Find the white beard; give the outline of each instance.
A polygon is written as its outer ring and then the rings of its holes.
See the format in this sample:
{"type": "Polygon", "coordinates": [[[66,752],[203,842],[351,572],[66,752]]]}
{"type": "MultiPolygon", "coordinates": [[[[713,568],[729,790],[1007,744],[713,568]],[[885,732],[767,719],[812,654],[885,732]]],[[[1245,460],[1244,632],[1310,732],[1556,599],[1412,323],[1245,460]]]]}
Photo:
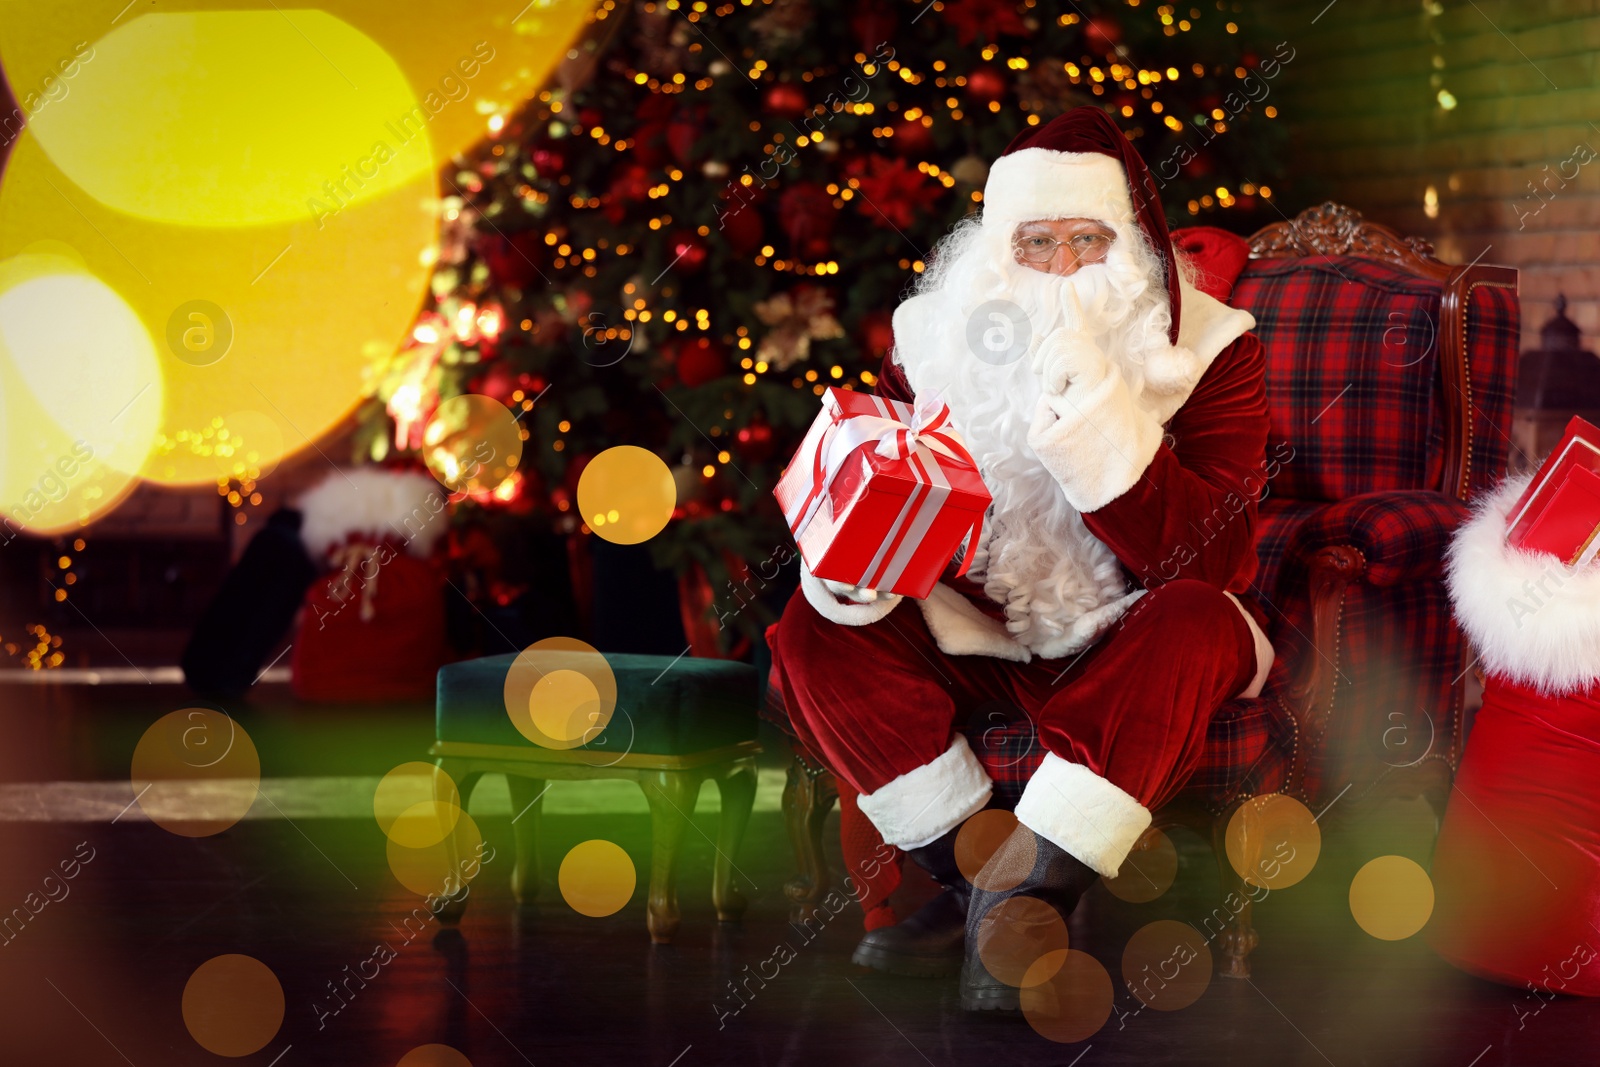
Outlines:
{"type": "Polygon", "coordinates": [[[920,402],[937,397],[950,406],[952,423],[962,435],[994,500],[969,572],[990,599],[1003,606],[1010,636],[1043,659],[1069,655],[1093,642],[1127,607],[1128,585],[1116,555],[1094,536],[1027,442],[1027,433],[1044,388],[1030,366],[1032,352],[1048,332],[1065,323],[1091,332],[1137,396],[1145,387],[1146,371],[1172,358],[1164,287],[1154,281],[1153,256],[1143,255],[1123,227],[1109,260],[1061,278],[1010,262],[1009,242],[970,224],[952,234],[941,246],[942,257],[920,291],[938,294],[927,314],[938,319],[916,329],[913,346],[896,345],[896,356],[920,402]],[[1028,352],[1002,366],[980,359],[968,346],[966,322],[978,305],[999,298],[1021,307],[1033,331],[1028,352]]]}

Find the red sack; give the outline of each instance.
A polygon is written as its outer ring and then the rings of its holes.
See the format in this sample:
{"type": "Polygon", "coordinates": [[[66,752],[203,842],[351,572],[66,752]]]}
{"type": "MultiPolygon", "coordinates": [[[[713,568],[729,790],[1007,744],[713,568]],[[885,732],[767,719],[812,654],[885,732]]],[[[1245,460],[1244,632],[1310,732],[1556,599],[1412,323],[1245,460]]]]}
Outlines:
{"type": "Polygon", "coordinates": [[[301,498],[301,537],[312,560],[331,568],[306,592],[291,658],[292,691],[304,700],[346,702],[433,699],[437,669],[448,661],[443,574],[432,560],[433,550],[449,526],[448,500],[434,480],[420,473],[364,467],[335,472],[301,498]]]}
{"type": "Polygon", "coordinates": [[[1535,690],[1491,675],[1452,794],[1432,865],[1437,901],[1428,936],[1439,955],[1460,969],[1500,983],[1535,988],[1524,1009],[1535,1012],[1548,992],[1600,996],[1600,755],[1600,689],[1563,696],[1542,696],[1535,690]]]}
{"type": "Polygon", "coordinates": [[[1600,563],[1569,569],[1558,557],[1516,549],[1506,540],[1512,510],[1530,480],[1517,477],[1477,502],[1474,517],[1455,532],[1445,574],[1455,614],[1486,675],[1484,702],[1474,722],[1437,844],[1432,871],[1436,898],[1428,936],[1440,956],[1469,973],[1531,990],[1516,1006],[1520,1015],[1536,1011],[1556,993],[1600,996],[1600,667],[1600,563]]]}
{"type": "Polygon", "coordinates": [[[314,583],[305,598],[299,633],[293,645],[291,664],[292,690],[302,700],[333,702],[373,702],[389,700],[430,700],[434,694],[436,672],[448,659],[442,575],[433,563],[411,556],[387,541],[378,545],[351,544],[345,552],[345,565],[314,583]]]}

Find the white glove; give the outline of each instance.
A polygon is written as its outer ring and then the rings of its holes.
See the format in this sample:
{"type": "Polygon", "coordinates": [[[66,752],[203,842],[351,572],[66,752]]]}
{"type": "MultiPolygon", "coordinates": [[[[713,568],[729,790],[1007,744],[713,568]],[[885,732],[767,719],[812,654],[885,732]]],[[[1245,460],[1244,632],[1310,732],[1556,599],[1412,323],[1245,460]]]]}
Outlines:
{"type": "Polygon", "coordinates": [[[880,601],[891,602],[898,599],[898,594],[885,593],[881,594],[877,591],[826,579],[819,579],[828,591],[841,598],[859,604],[872,604],[880,601]]]}
{"type": "Polygon", "coordinates": [[[1031,357],[1030,368],[1041,380],[1046,399],[1062,397],[1070,385],[1080,395],[1091,391],[1113,371],[1111,365],[1092,335],[1084,331],[1063,327],[1052,332],[1044,338],[1031,357]]]}

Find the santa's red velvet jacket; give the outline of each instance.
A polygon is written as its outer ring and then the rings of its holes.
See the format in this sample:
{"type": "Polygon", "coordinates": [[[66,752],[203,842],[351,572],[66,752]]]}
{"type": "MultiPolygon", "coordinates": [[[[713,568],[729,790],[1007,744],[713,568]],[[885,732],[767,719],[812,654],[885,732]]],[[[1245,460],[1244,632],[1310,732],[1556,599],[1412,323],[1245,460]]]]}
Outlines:
{"type": "MultiPolygon", "coordinates": [[[[1258,695],[1274,658],[1260,609],[1248,595],[1257,569],[1255,534],[1258,502],[1287,456],[1267,452],[1268,417],[1261,343],[1251,332],[1253,317],[1183,283],[1185,338],[1197,359],[1198,379],[1160,402],[1110,404],[1077,427],[1063,420],[1057,435],[1067,441],[1053,468],[1089,531],[1121,561],[1132,590],[1152,588],[1176,579],[1198,579],[1235,595],[1256,639],[1258,671],[1243,696],[1258,695]],[[1084,485],[1071,485],[1074,472],[1097,465],[1083,460],[1090,455],[1128,459],[1121,471],[1090,472],[1084,485]],[[1127,441],[1107,439],[1127,423],[1127,441]]],[[[920,606],[942,650],[952,654],[979,654],[1026,661],[1030,654],[1005,634],[1003,609],[972,580],[947,577],[920,606]]],[[[915,403],[911,378],[892,353],[885,360],[876,391],[882,396],[915,403]]],[[[826,613],[846,622],[849,610],[842,606],[826,613]]],[[[897,311],[897,343],[904,321],[897,311]]],[[[921,297],[900,306],[906,310],[921,297]]]]}

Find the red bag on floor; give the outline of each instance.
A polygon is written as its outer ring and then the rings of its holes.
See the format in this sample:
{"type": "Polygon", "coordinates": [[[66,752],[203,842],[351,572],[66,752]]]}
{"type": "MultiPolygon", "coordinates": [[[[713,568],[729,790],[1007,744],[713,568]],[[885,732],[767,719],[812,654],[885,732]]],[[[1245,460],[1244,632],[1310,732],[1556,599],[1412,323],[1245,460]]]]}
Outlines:
{"type": "Polygon", "coordinates": [[[1439,955],[1463,970],[1499,982],[1562,993],[1600,996],[1600,833],[1600,692],[1549,698],[1528,687],[1490,677],[1433,859],[1436,905],[1429,937],[1439,955]]]}
{"type": "Polygon", "coordinates": [[[299,632],[292,651],[292,690],[300,699],[329,702],[371,702],[389,700],[429,700],[434,695],[436,671],[448,660],[442,576],[435,564],[409,555],[389,542],[374,545],[354,543],[345,550],[346,566],[316,581],[306,595],[299,632]]]}
{"type": "Polygon", "coordinates": [[[368,468],[337,472],[301,499],[303,539],[311,558],[331,568],[307,591],[291,656],[292,690],[301,699],[326,702],[429,701],[434,697],[437,669],[449,660],[442,570],[432,559],[432,549],[448,525],[447,499],[437,483],[425,475],[368,468]]]}
{"type": "Polygon", "coordinates": [[[1447,576],[1454,610],[1486,674],[1484,703],[1474,722],[1435,851],[1432,873],[1436,899],[1428,937],[1441,957],[1471,974],[1532,990],[1516,1007],[1520,1015],[1534,1012],[1556,992],[1600,997],[1600,563],[1572,569],[1558,556],[1515,549],[1506,540],[1509,513],[1528,478],[1514,479],[1480,504],[1475,517],[1458,531],[1451,548],[1447,576]]]}

